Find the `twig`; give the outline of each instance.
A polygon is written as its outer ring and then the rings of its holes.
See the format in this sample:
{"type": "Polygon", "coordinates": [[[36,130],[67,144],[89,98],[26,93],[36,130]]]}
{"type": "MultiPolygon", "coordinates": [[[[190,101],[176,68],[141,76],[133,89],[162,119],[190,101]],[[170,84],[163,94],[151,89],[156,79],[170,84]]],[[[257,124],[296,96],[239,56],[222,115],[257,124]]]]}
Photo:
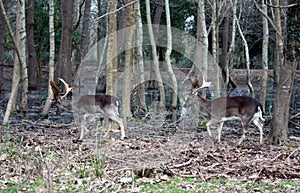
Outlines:
{"type": "Polygon", "coordinates": [[[176,164],[171,167],[170,168],[170,169],[177,168],[185,167],[186,166],[191,165],[192,159],[188,160],[188,161],[181,164],[176,164]]]}
{"type": "Polygon", "coordinates": [[[286,160],[290,158],[295,152],[299,150],[300,152],[300,148],[298,148],[296,149],[290,153],[288,157],[287,156],[286,160]]]}
{"type": "Polygon", "coordinates": [[[122,9],[136,2],[138,0],[135,0],[131,2],[127,4],[126,4],[123,6],[115,10],[102,15],[99,17],[93,20],[93,21],[97,21],[102,18],[106,16],[114,13],[117,12],[122,9]]]}

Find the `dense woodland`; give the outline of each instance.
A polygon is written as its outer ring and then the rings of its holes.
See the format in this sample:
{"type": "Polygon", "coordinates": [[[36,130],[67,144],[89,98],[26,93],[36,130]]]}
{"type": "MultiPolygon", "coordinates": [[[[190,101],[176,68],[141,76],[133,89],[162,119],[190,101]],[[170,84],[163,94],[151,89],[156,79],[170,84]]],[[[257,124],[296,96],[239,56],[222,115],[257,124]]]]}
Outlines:
{"type": "MultiPolygon", "coordinates": [[[[0,102],[1,134],[4,141],[4,131],[10,124],[11,117],[20,114],[26,115],[29,104],[28,93],[32,91],[47,91],[47,96],[41,107],[40,116],[46,119],[49,115],[49,111],[53,106],[53,94],[49,81],[58,81],[61,77],[74,88],[74,95],[104,93],[118,97],[121,101],[121,115],[127,128],[132,115],[131,106],[132,93],[139,84],[139,109],[147,110],[145,99],[145,81],[155,80],[160,94],[158,108],[163,110],[166,106],[166,84],[172,88],[171,109],[180,109],[184,91],[191,89],[189,80],[192,75],[197,74],[200,82],[204,78],[212,82],[214,97],[226,96],[238,91],[242,85],[246,85],[247,95],[254,97],[260,102],[265,111],[268,86],[272,85],[274,96],[271,115],[269,115],[270,129],[265,143],[275,145],[286,145],[289,140],[290,119],[299,117],[300,112],[290,103],[300,102],[292,98],[295,89],[300,89],[299,70],[300,52],[300,2],[296,0],[183,0],[66,0],[62,1],[56,0],[43,1],[37,0],[22,0],[16,1],[0,0],[0,85],[1,97],[0,102]],[[247,75],[242,83],[232,74],[236,69],[241,70],[247,75]],[[183,78],[179,79],[178,71],[185,72],[183,78]],[[259,72],[253,80],[253,70],[259,72]]],[[[299,130],[299,121],[291,125],[299,130]]]]}

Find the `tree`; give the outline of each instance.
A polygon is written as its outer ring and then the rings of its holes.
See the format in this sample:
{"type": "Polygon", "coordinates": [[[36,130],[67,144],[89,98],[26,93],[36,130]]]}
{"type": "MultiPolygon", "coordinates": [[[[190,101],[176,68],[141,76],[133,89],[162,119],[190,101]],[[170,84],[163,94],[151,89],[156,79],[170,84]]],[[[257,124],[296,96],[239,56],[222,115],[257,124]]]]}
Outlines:
{"type": "MultiPolygon", "coordinates": [[[[262,75],[260,92],[260,96],[259,100],[263,107],[264,112],[265,112],[266,96],[267,90],[268,72],[268,55],[269,37],[269,32],[268,21],[266,17],[262,16],[263,24],[263,34],[262,61],[263,75],[262,75]]],[[[263,0],[262,3],[262,11],[263,11],[266,16],[268,11],[268,10],[266,5],[263,0]]]]}
{"type": "MultiPolygon", "coordinates": [[[[54,80],[54,68],[55,50],[55,40],[54,21],[54,0],[49,0],[49,27],[50,41],[49,60],[49,81],[52,80],[54,80]]],[[[48,83],[48,96],[44,107],[42,111],[42,115],[45,116],[47,115],[51,107],[51,105],[53,98],[53,94],[50,83],[49,85],[48,83]]]]}
{"type": "Polygon", "coordinates": [[[175,109],[176,109],[177,105],[177,97],[178,91],[177,80],[172,68],[170,60],[170,56],[172,51],[172,37],[171,26],[170,11],[169,4],[169,0],[165,0],[166,19],[167,21],[167,50],[165,54],[166,65],[168,73],[171,78],[172,90],[173,88],[174,92],[172,95],[172,108],[175,109]]]}
{"type": "Polygon", "coordinates": [[[89,26],[90,20],[91,4],[91,0],[85,0],[85,3],[84,12],[82,25],[81,36],[80,47],[80,51],[81,61],[84,58],[88,51],[90,42],[89,40],[90,38],[90,30],[89,26]]]}
{"type": "Polygon", "coordinates": [[[21,27],[20,14],[22,7],[21,3],[25,3],[21,1],[18,1],[17,9],[16,30],[16,36],[14,37],[11,25],[10,24],[2,0],[0,2],[0,4],[1,8],[3,16],[4,16],[6,24],[8,28],[10,37],[12,40],[14,47],[16,51],[15,57],[14,64],[13,76],[11,93],[7,106],[5,114],[3,121],[3,125],[7,125],[8,123],[11,112],[15,111],[16,109],[16,102],[21,73],[21,70],[24,56],[22,55],[20,50],[21,38],[21,27]]]}
{"type": "Polygon", "coordinates": [[[19,43],[20,55],[22,59],[21,67],[22,67],[21,73],[22,81],[22,92],[20,108],[21,110],[25,111],[26,109],[27,104],[28,100],[27,93],[28,95],[28,80],[27,61],[27,57],[26,34],[26,26],[25,7],[25,0],[21,0],[19,1],[20,9],[19,15],[20,25],[20,41],[19,43]]]}
{"type": "Polygon", "coordinates": [[[206,23],[205,11],[205,7],[204,0],[198,0],[198,4],[197,15],[198,19],[197,20],[197,42],[196,47],[195,58],[194,60],[197,67],[198,67],[205,79],[207,79],[208,59],[208,35],[206,23]]]}
{"type": "Polygon", "coordinates": [[[145,98],[145,85],[143,84],[145,80],[144,73],[143,51],[143,29],[141,13],[140,6],[140,1],[137,1],[137,7],[136,5],[137,13],[137,17],[136,21],[137,25],[136,40],[136,60],[137,66],[136,64],[138,78],[138,82],[141,83],[139,87],[138,88],[139,108],[140,109],[145,112],[147,109],[145,98]]]}
{"type": "MultiPolygon", "coordinates": [[[[281,9],[286,9],[296,5],[287,6],[287,1],[284,1],[282,6],[279,0],[275,0],[275,6],[271,5],[275,10],[275,18],[274,23],[264,12],[257,4],[256,0],[253,0],[255,6],[265,18],[267,18],[269,22],[274,29],[276,34],[276,42],[278,58],[279,70],[278,74],[279,78],[273,108],[272,125],[269,137],[269,142],[272,144],[284,144],[287,142],[288,132],[289,112],[290,102],[294,84],[294,80],[296,68],[296,56],[292,54],[292,60],[287,60],[286,56],[287,56],[284,52],[284,45],[290,41],[293,42],[294,39],[289,40],[283,32],[282,27],[282,19],[287,20],[287,14],[281,14],[281,9]]],[[[300,18],[296,17],[296,21],[300,18]]],[[[290,47],[294,50],[296,48],[290,47]]],[[[290,52],[293,53],[293,50],[290,52]]]]}
{"type": "Polygon", "coordinates": [[[34,32],[34,28],[35,24],[34,17],[35,1],[33,0],[28,0],[27,23],[27,39],[28,59],[28,84],[29,88],[33,88],[33,89],[37,87],[37,70],[36,66],[35,49],[34,32]]]}
{"type": "MultiPolygon", "coordinates": [[[[1,25],[0,32],[0,77],[3,77],[3,71],[4,63],[3,59],[5,46],[6,37],[5,39],[6,24],[5,19],[1,10],[0,17],[0,27],[1,25]]],[[[0,91],[4,89],[3,84],[3,78],[0,78],[0,91]]],[[[7,7],[8,0],[2,0],[4,9],[8,8],[7,7]]]]}
{"type": "MultiPolygon", "coordinates": [[[[125,127],[127,127],[127,118],[130,114],[130,97],[131,91],[130,87],[131,82],[132,64],[133,40],[133,36],[135,29],[136,28],[132,26],[135,24],[135,16],[133,9],[133,5],[130,5],[126,7],[126,33],[125,58],[124,77],[123,81],[122,102],[122,116],[124,123],[125,127]]],[[[130,0],[126,0],[126,4],[130,3],[132,1],[130,0]]]]}
{"type": "Polygon", "coordinates": [[[165,95],[162,78],[160,72],[158,59],[156,45],[155,39],[152,26],[150,10],[150,1],[148,0],[146,0],[146,7],[147,23],[149,34],[149,35],[152,51],[153,65],[156,78],[156,79],[158,82],[158,87],[160,95],[160,101],[159,106],[160,110],[164,110],[165,108],[165,95]]]}
{"type": "Polygon", "coordinates": [[[60,42],[59,54],[56,69],[56,77],[60,77],[64,79],[67,83],[72,81],[72,60],[71,62],[72,54],[72,37],[73,27],[72,29],[74,6],[74,0],[65,0],[61,2],[62,24],[61,43],[60,42]]]}
{"type": "MultiPolygon", "coordinates": [[[[277,88],[274,104],[273,116],[272,121],[272,125],[269,138],[269,142],[272,144],[285,144],[287,141],[288,133],[289,111],[291,97],[293,89],[296,66],[295,63],[287,60],[284,51],[284,44],[286,40],[282,32],[281,19],[282,16],[286,20],[287,14],[281,14],[280,0],[276,0],[275,3],[276,8],[275,9],[276,43],[279,56],[279,82],[277,88]]],[[[284,2],[287,4],[287,1],[284,2]]]]}
{"type": "Polygon", "coordinates": [[[111,0],[110,3],[110,9],[109,22],[108,27],[109,25],[108,34],[108,43],[107,54],[106,77],[106,94],[115,95],[117,95],[117,83],[118,77],[117,79],[118,71],[118,64],[117,55],[118,57],[117,51],[118,53],[117,44],[117,26],[116,13],[115,13],[117,5],[117,1],[115,0],[111,0]]]}

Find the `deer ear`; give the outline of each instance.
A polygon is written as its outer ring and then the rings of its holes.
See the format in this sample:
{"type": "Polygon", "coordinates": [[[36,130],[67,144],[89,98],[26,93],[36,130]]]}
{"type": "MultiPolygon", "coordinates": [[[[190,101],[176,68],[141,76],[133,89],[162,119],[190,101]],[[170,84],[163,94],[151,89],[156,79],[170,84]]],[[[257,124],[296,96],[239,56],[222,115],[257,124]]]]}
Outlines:
{"type": "Polygon", "coordinates": [[[193,89],[194,88],[198,88],[200,86],[198,81],[198,77],[199,76],[195,75],[191,77],[191,81],[193,89]]]}
{"type": "Polygon", "coordinates": [[[59,88],[58,87],[54,81],[50,80],[50,84],[54,95],[54,97],[58,96],[59,92],[59,88]]]}

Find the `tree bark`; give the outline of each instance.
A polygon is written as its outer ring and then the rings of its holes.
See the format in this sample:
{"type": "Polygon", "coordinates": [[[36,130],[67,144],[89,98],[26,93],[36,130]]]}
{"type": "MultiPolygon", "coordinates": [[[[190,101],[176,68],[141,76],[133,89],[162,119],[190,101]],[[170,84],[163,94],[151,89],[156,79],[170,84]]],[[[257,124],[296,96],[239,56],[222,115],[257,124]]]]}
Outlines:
{"type": "MultiPolygon", "coordinates": [[[[54,21],[54,0],[49,0],[49,32],[50,36],[49,38],[50,42],[49,59],[49,81],[52,80],[54,80],[54,69],[55,51],[55,40],[54,21]]],[[[51,105],[53,98],[53,93],[50,84],[48,84],[48,96],[46,102],[42,111],[42,115],[45,117],[48,113],[51,107],[51,105]]]]}
{"type": "Polygon", "coordinates": [[[218,16],[219,10],[218,1],[213,1],[212,4],[212,19],[211,23],[212,31],[212,52],[213,62],[211,67],[215,73],[211,76],[210,77],[214,85],[214,92],[215,97],[219,97],[220,95],[220,90],[219,71],[219,33],[218,35],[219,27],[219,21],[218,16]]]}
{"type": "Polygon", "coordinates": [[[172,109],[176,109],[177,105],[177,99],[178,91],[177,80],[172,68],[171,64],[170,57],[172,50],[172,37],[171,26],[170,11],[169,4],[169,0],[165,0],[166,19],[167,23],[167,49],[165,55],[166,64],[167,70],[171,79],[172,88],[174,92],[173,94],[172,92],[172,109]]]}
{"type": "Polygon", "coordinates": [[[83,59],[87,53],[89,49],[90,41],[90,26],[89,28],[90,20],[91,4],[91,0],[85,0],[84,15],[83,14],[82,29],[81,35],[80,50],[81,60],[83,60],[83,59]]]}
{"type": "Polygon", "coordinates": [[[108,44],[107,55],[106,82],[106,93],[112,95],[117,95],[117,84],[118,76],[117,78],[118,72],[118,59],[117,61],[118,56],[117,51],[118,53],[117,44],[117,26],[116,15],[115,11],[117,6],[117,1],[115,0],[111,0],[110,3],[110,12],[114,12],[109,15],[108,44]]]}
{"type": "Polygon", "coordinates": [[[74,6],[74,0],[63,0],[65,1],[61,1],[62,23],[61,43],[60,44],[59,55],[55,74],[57,78],[62,78],[67,82],[72,82],[73,75],[72,72],[72,60],[71,62],[72,56],[72,33],[73,29],[72,29],[74,6]]]}
{"type": "MultiPolygon", "coordinates": [[[[251,96],[254,97],[254,90],[251,82],[250,75],[250,64],[249,51],[248,44],[245,37],[239,24],[239,22],[237,19],[237,27],[240,35],[242,39],[245,50],[246,67],[247,75],[247,84],[249,88],[251,96]]],[[[234,17],[236,17],[235,15],[234,17]]]]}
{"type": "Polygon", "coordinates": [[[160,72],[158,59],[157,54],[156,44],[153,31],[151,19],[150,10],[150,1],[148,0],[146,0],[146,7],[147,23],[148,27],[149,35],[152,51],[153,65],[155,73],[156,79],[158,82],[158,87],[160,94],[160,100],[159,107],[161,111],[165,110],[165,95],[162,78],[160,72]]]}
{"type": "Polygon", "coordinates": [[[145,79],[144,75],[144,71],[143,52],[143,29],[142,18],[140,8],[140,1],[137,1],[137,25],[136,45],[137,47],[137,63],[138,79],[140,84],[138,88],[139,108],[140,109],[145,112],[147,109],[145,98],[145,87],[144,83],[145,79]]]}
{"type": "Polygon", "coordinates": [[[26,110],[28,99],[28,80],[27,61],[27,57],[26,35],[26,25],[25,6],[25,0],[19,0],[20,8],[20,52],[22,59],[22,64],[21,62],[22,68],[21,72],[22,80],[22,94],[21,98],[20,109],[25,112],[26,112],[26,110]]]}
{"type": "Polygon", "coordinates": [[[197,43],[196,47],[195,58],[194,60],[196,65],[199,69],[206,80],[208,77],[207,71],[208,69],[208,35],[206,23],[205,10],[205,4],[204,6],[205,1],[203,0],[199,0],[198,3],[198,8],[197,15],[198,19],[197,26],[197,43]]]}
{"type": "MultiPolygon", "coordinates": [[[[3,74],[4,63],[3,59],[6,40],[5,36],[6,24],[5,19],[1,10],[0,15],[0,27],[1,25],[0,32],[0,77],[3,77],[1,78],[0,79],[0,91],[4,90],[3,79],[4,81],[3,74]]],[[[4,8],[7,9],[8,0],[2,0],[4,8]]]]}
{"type": "MultiPolygon", "coordinates": [[[[133,5],[130,5],[126,7],[126,19],[127,17],[126,24],[126,39],[125,60],[124,75],[123,82],[122,103],[122,117],[124,122],[124,126],[127,127],[127,119],[130,115],[131,114],[130,109],[130,104],[131,84],[132,64],[133,38],[133,34],[135,30],[133,26],[135,22],[134,23],[135,17],[134,19],[133,5]]],[[[130,0],[126,0],[126,3],[130,3],[132,1],[130,0]]]]}
{"type": "MultiPolygon", "coordinates": [[[[269,138],[269,142],[272,144],[286,144],[288,137],[288,132],[289,112],[290,102],[293,89],[294,79],[296,67],[293,62],[290,62],[285,59],[284,48],[284,37],[282,31],[281,21],[281,17],[286,17],[286,15],[281,15],[281,11],[280,8],[275,8],[275,18],[276,32],[277,30],[276,37],[276,43],[278,52],[279,60],[279,80],[278,84],[274,103],[274,107],[272,121],[272,125],[269,138]]],[[[280,6],[280,0],[275,0],[275,6],[278,7],[280,6]]]]}
{"type": "Polygon", "coordinates": [[[11,26],[8,18],[2,1],[0,1],[0,4],[3,16],[4,16],[6,24],[9,30],[9,34],[12,41],[14,45],[16,51],[14,63],[13,77],[12,82],[12,86],[11,93],[7,106],[5,114],[3,120],[3,125],[7,125],[9,121],[10,113],[16,110],[16,102],[21,73],[22,61],[21,53],[19,49],[20,45],[20,34],[21,24],[19,16],[20,14],[21,8],[19,0],[18,3],[17,9],[16,30],[16,35],[14,38],[11,26]]]}
{"type": "Polygon", "coordinates": [[[28,63],[28,85],[30,89],[36,89],[37,87],[37,71],[35,54],[35,50],[34,31],[34,26],[35,24],[34,17],[35,1],[33,0],[28,0],[27,22],[27,35],[28,63]]]}
{"type": "MultiPolygon", "coordinates": [[[[262,53],[262,63],[263,73],[261,81],[260,96],[259,100],[263,107],[263,111],[265,112],[265,108],[267,91],[268,72],[268,53],[269,39],[269,35],[268,20],[264,17],[262,17],[263,30],[263,34],[262,53]]],[[[262,3],[262,9],[267,16],[267,7],[264,2],[263,0],[262,3]]]]}

